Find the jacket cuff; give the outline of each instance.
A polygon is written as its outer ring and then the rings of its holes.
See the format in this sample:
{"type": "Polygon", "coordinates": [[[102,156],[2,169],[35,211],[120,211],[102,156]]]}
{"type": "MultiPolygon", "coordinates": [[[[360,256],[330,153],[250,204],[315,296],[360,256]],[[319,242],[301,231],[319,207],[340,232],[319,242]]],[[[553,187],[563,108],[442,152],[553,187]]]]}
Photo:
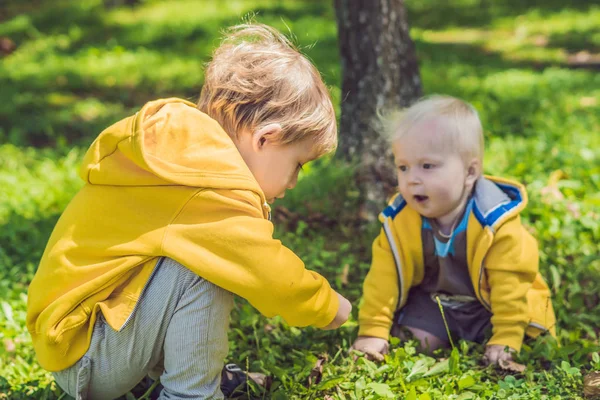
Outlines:
{"type": "Polygon", "coordinates": [[[336,293],[333,289],[329,289],[331,290],[331,299],[327,308],[323,316],[313,325],[318,328],[323,328],[332,323],[336,316],[340,305],[339,303],[339,299],[336,293]]]}
{"type": "Polygon", "coordinates": [[[390,333],[391,325],[378,325],[360,324],[358,334],[358,336],[366,336],[382,338],[388,341],[390,333]]]}
{"type": "Polygon", "coordinates": [[[494,333],[491,338],[486,345],[500,345],[507,346],[513,349],[518,352],[520,351],[523,341],[525,328],[516,324],[502,326],[498,327],[494,327],[494,333]]]}

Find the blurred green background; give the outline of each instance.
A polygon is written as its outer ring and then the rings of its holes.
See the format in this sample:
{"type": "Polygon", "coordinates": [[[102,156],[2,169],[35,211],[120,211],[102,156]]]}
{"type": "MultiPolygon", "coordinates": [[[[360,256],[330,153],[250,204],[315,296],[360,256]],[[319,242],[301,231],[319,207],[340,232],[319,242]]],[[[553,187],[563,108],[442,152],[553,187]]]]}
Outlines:
{"type": "MultiPolygon", "coordinates": [[[[531,202],[523,217],[541,244],[541,270],[551,287],[558,318],[560,347],[546,339],[526,344],[520,361],[529,366],[525,374],[512,374],[480,366],[481,347],[463,342],[456,366],[424,378],[421,374],[440,362],[415,353],[414,343],[401,344],[384,367],[360,359],[357,363],[344,353],[356,334],[355,320],[361,282],[368,268],[371,236],[357,229],[359,203],[351,166],[332,157],[309,165],[296,190],[276,207],[276,233],[279,238],[355,303],[354,320],[336,332],[291,329],[278,318],[267,320],[241,300],[234,312],[230,337],[232,361],[274,374],[276,382],[263,398],[417,398],[577,398],[583,395],[583,374],[600,367],[598,355],[600,268],[600,6],[589,1],[479,0],[407,0],[408,17],[419,60],[424,92],[457,95],[474,104],[482,116],[486,137],[485,173],[508,176],[527,184],[531,202]],[[326,360],[321,383],[307,380],[318,358],[326,360]]],[[[104,127],[134,112],[148,100],[173,96],[196,100],[203,83],[203,67],[219,42],[221,30],[249,16],[289,34],[321,71],[339,110],[341,73],[333,2],[310,0],[214,0],[129,1],[109,0],[55,1],[3,1],[0,14],[0,398],[65,398],[49,376],[37,366],[25,327],[26,290],[56,219],[82,183],[77,176],[78,165],[86,148],[104,127]]]]}

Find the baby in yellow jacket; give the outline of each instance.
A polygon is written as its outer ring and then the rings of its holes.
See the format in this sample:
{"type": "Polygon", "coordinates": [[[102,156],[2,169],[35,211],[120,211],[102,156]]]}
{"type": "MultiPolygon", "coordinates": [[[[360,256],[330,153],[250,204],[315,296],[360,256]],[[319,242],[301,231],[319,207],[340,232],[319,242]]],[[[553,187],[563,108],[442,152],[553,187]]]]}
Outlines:
{"type": "Polygon", "coordinates": [[[265,316],[281,315],[290,325],[334,329],[347,320],[352,305],[332,289],[324,277],[306,269],[300,258],[274,238],[269,204],[295,187],[302,165],[334,150],[337,144],[336,120],[328,91],[315,67],[280,33],[263,25],[244,25],[232,28],[206,69],[204,85],[197,105],[181,99],[166,99],[149,102],[134,115],[110,126],[97,137],[85,156],[80,174],[86,184],[72,200],[55,227],[29,289],[27,324],[40,365],[53,373],[59,385],[73,397],[111,399],[125,394],[145,377],[160,378],[163,388],[160,398],[223,398],[219,385],[223,363],[228,351],[227,330],[234,293],[245,298],[265,316]]]}
{"type": "Polygon", "coordinates": [[[554,335],[555,318],[547,285],[538,272],[538,243],[521,224],[519,213],[526,206],[527,198],[524,187],[516,182],[482,175],[484,149],[482,127],[476,110],[468,103],[449,96],[433,96],[419,101],[392,120],[389,125],[398,179],[399,192],[380,216],[383,228],[373,244],[372,265],[363,285],[364,295],[359,314],[359,335],[352,347],[380,361],[388,350],[388,335],[403,337],[402,330],[407,329],[420,342],[423,350],[429,352],[449,344],[449,338],[440,309],[441,305],[452,338],[481,342],[487,341],[485,360],[492,363],[511,359],[511,354],[520,350],[525,333],[534,336],[547,331],[554,335]]]}

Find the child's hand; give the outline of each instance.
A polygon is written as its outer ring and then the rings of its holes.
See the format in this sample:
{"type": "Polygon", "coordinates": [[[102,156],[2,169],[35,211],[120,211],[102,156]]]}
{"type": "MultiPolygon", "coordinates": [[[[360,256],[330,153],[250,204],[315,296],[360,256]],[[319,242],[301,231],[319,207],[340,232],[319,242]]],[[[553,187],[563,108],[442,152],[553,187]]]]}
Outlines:
{"type": "Polygon", "coordinates": [[[350,349],[351,350],[357,350],[366,354],[367,358],[378,361],[383,361],[384,357],[383,355],[388,353],[389,345],[388,341],[382,338],[365,336],[359,336],[354,342],[350,349]]]}
{"type": "Polygon", "coordinates": [[[339,327],[347,321],[352,310],[352,306],[348,300],[338,293],[336,292],[339,301],[339,305],[337,313],[335,317],[331,323],[323,328],[321,329],[328,330],[335,329],[339,327]]]}
{"type": "Polygon", "coordinates": [[[505,350],[507,346],[501,345],[487,345],[483,359],[484,363],[493,365],[500,364],[504,361],[512,361],[512,355],[517,352],[513,348],[508,348],[508,351],[505,350]]]}

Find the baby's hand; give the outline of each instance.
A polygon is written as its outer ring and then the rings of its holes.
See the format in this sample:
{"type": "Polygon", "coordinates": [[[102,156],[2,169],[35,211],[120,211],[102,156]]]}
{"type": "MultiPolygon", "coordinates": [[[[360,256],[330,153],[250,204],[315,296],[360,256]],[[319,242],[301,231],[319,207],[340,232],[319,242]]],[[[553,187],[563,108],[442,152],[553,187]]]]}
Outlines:
{"type": "Polygon", "coordinates": [[[350,349],[351,350],[357,350],[366,354],[367,358],[378,361],[384,361],[384,354],[388,354],[389,345],[388,341],[382,338],[365,336],[359,336],[354,342],[350,349]]]}
{"type": "Polygon", "coordinates": [[[323,328],[321,329],[328,330],[335,329],[339,327],[347,321],[352,310],[352,306],[348,300],[338,293],[336,292],[339,301],[339,305],[337,313],[335,317],[331,323],[323,328]]]}
{"type": "Polygon", "coordinates": [[[512,355],[517,352],[513,349],[509,347],[507,352],[506,349],[507,346],[501,345],[487,345],[483,359],[484,363],[493,365],[496,364],[500,364],[504,361],[512,361],[512,355]]]}

